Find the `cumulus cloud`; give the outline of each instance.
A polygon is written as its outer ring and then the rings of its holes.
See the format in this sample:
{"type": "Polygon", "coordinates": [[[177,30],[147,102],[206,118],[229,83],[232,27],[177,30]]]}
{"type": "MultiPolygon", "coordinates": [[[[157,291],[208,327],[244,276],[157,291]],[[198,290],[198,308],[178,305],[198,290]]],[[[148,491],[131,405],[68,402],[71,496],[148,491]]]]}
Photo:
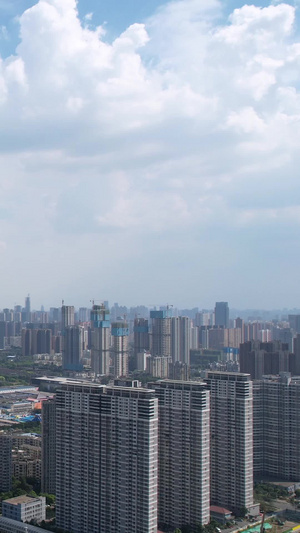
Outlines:
{"type": "MultiPolygon", "coordinates": [[[[130,287],[136,282],[136,263],[145,268],[156,260],[162,300],[167,300],[175,278],[169,276],[170,262],[179,278],[186,271],[191,282],[183,294],[176,286],[178,300],[191,304],[194,297],[193,280],[199,284],[202,275],[208,275],[200,259],[204,256],[214,263],[226,242],[228,254],[235,257],[248,247],[243,231],[258,229],[267,222],[270,239],[275,239],[282,220],[292,233],[299,224],[298,147],[300,118],[299,79],[300,42],[296,34],[295,7],[282,3],[265,7],[242,5],[225,20],[221,2],[214,0],[181,0],[168,2],[142,23],[135,22],[111,43],[106,38],[104,27],[90,28],[91,12],[80,21],[75,0],[40,0],[20,16],[20,43],[11,57],[0,60],[0,123],[1,205],[6,214],[0,221],[1,239],[7,243],[6,249],[1,245],[2,254],[7,256],[4,270],[21,252],[26,285],[37,283],[37,293],[49,299],[54,291],[47,292],[42,281],[35,281],[32,258],[35,250],[39,269],[51,274],[51,258],[57,257],[60,264],[60,278],[53,277],[60,293],[67,286],[75,293],[82,270],[89,273],[89,279],[104,272],[108,285],[106,293],[132,300],[130,287]],[[120,255],[127,288],[114,285],[120,255]],[[180,257],[186,257],[186,265],[175,267],[180,257]],[[293,191],[290,198],[284,193],[287,186],[293,191]],[[17,245],[21,231],[22,245],[17,245]]],[[[228,285],[235,295],[234,282],[247,266],[242,259],[230,265],[228,285]]],[[[215,291],[210,298],[221,298],[218,268],[212,268],[215,278],[215,291]]],[[[259,236],[253,245],[253,254],[263,253],[263,243],[259,236]]],[[[147,288],[138,283],[141,298],[147,298],[147,288]]]]}

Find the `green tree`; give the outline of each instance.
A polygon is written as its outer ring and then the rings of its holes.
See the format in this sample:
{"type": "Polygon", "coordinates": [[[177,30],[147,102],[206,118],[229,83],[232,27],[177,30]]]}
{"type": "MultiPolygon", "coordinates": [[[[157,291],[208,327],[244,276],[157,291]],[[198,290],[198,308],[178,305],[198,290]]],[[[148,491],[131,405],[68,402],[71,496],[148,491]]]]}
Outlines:
{"type": "Polygon", "coordinates": [[[239,516],[241,517],[245,517],[247,515],[249,511],[248,510],[245,506],[242,506],[239,510],[239,516]]]}
{"type": "Polygon", "coordinates": [[[46,504],[49,505],[55,505],[56,501],[56,496],[52,494],[44,493],[43,493],[40,495],[46,497],[46,504]]]}

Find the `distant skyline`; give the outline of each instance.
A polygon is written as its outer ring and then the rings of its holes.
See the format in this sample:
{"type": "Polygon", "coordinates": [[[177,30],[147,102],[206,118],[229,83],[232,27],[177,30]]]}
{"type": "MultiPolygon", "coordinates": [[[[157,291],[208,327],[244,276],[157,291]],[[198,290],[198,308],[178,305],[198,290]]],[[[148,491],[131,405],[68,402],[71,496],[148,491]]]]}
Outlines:
{"type": "Polygon", "coordinates": [[[84,0],[0,0],[0,300],[5,305],[22,304],[19,298],[30,291],[33,307],[40,302],[46,307],[59,306],[63,298],[66,304],[88,306],[89,300],[106,299],[130,305],[171,302],[179,308],[212,307],[216,301],[229,301],[229,308],[272,309],[300,307],[299,262],[300,190],[298,177],[300,125],[300,69],[299,1],[284,3],[255,2],[248,6],[239,1],[191,0],[133,2],[84,0]]]}
{"type": "MultiPolygon", "coordinates": [[[[98,299],[80,302],[76,304],[74,300],[55,302],[46,307],[43,303],[33,302],[28,294],[30,303],[30,312],[49,312],[51,308],[61,308],[62,305],[75,307],[74,308],[77,313],[80,308],[92,309],[93,305],[98,305],[108,303],[109,311],[117,304],[120,308],[124,307],[129,310],[141,307],[148,308],[149,311],[155,308],[157,309],[169,307],[171,316],[176,316],[177,313],[183,311],[192,311],[197,308],[199,312],[215,313],[215,302],[210,305],[205,306],[200,303],[185,307],[174,304],[169,304],[158,302],[155,304],[147,305],[142,302],[136,302],[130,303],[123,301],[109,301],[105,299],[102,300],[98,299]]],[[[262,316],[262,320],[277,319],[289,314],[300,314],[300,307],[288,308],[284,307],[276,308],[261,308],[257,307],[249,308],[241,308],[231,307],[229,301],[229,315],[231,319],[241,316],[244,319],[248,319],[252,315],[257,318],[260,313],[262,316]]],[[[24,302],[20,300],[12,305],[0,303],[0,310],[6,309],[13,310],[15,306],[20,306],[25,309],[24,302]]]]}

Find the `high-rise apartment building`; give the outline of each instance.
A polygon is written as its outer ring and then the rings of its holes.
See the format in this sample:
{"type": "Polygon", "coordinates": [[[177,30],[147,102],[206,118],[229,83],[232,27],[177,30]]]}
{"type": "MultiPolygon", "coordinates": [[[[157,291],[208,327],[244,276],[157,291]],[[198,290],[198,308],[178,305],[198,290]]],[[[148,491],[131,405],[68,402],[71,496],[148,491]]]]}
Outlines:
{"type": "Polygon", "coordinates": [[[74,306],[68,306],[62,305],[61,312],[62,329],[62,333],[64,332],[65,328],[69,326],[73,326],[75,323],[74,319],[75,321],[74,315],[75,317],[75,311],[74,306]]]}
{"type": "Polygon", "coordinates": [[[250,375],[231,372],[213,372],[209,371],[205,380],[210,390],[211,410],[211,504],[219,505],[238,513],[246,508],[250,510],[253,505],[253,398],[252,383],[250,375]]]}
{"type": "Polygon", "coordinates": [[[153,390],[124,387],[110,387],[72,382],[61,386],[56,395],[56,521],[59,528],[75,533],[157,533],[157,466],[158,440],[158,403],[153,390]]]}
{"type": "Polygon", "coordinates": [[[31,320],[31,309],[30,296],[28,293],[28,295],[25,299],[25,309],[24,307],[25,315],[25,320],[26,322],[30,322],[31,320]]]}
{"type": "Polygon", "coordinates": [[[293,329],[294,333],[300,334],[300,315],[298,314],[290,314],[292,315],[288,315],[288,319],[290,327],[293,329]]]}
{"type": "Polygon", "coordinates": [[[31,354],[32,336],[32,331],[31,329],[23,328],[21,334],[21,340],[22,352],[22,356],[28,356],[33,354],[31,354]]]}
{"type": "Polygon", "coordinates": [[[215,307],[215,325],[218,326],[222,326],[225,328],[229,328],[229,309],[228,302],[216,302],[215,307]]]}
{"type": "Polygon", "coordinates": [[[190,349],[197,349],[199,348],[200,340],[200,328],[197,326],[193,326],[195,327],[191,327],[190,332],[190,349]]]}
{"type": "Polygon", "coordinates": [[[147,362],[151,355],[148,351],[147,353],[145,350],[136,354],[136,369],[139,371],[146,371],[147,367],[147,362]]]}
{"type": "Polygon", "coordinates": [[[37,354],[51,354],[52,350],[52,332],[50,329],[42,328],[34,328],[34,324],[27,324],[27,327],[22,329],[21,336],[22,355],[27,356],[37,354]]]}
{"type": "Polygon", "coordinates": [[[134,333],[134,355],[137,356],[137,354],[145,351],[149,351],[149,329],[148,320],[144,318],[135,318],[133,331],[134,333]]]}
{"type": "Polygon", "coordinates": [[[91,313],[91,365],[94,373],[100,375],[108,375],[110,371],[110,348],[111,342],[110,319],[110,314],[104,305],[93,305],[91,313]]]}
{"type": "Polygon", "coordinates": [[[260,379],[265,375],[277,375],[281,372],[291,371],[293,363],[293,359],[294,359],[288,350],[288,345],[283,344],[279,341],[267,342],[253,341],[249,341],[240,345],[240,371],[244,373],[250,373],[252,379],[260,379]]]}
{"type": "Polygon", "coordinates": [[[78,316],[79,322],[84,323],[89,321],[89,309],[84,307],[80,307],[79,309],[78,316]]]}
{"type": "Polygon", "coordinates": [[[63,369],[67,370],[80,371],[83,369],[83,352],[84,330],[83,326],[67,326],[64,331],[63,350],[63,354],[62,363],[63,369]]]}
{"type": "Polygon", "coordinates": [[[124,377],[128,375],[128,360],[129,356],[128,351],[128,340],[129,330],[127,322],[123,321],[119,321],[117,322],[113,322],[111,328],[112,341],[111,350],[111,354],[113,374],[115,378],[120,377],[124,377]]]}
{"type": "Polygon", "coordinates": [[[293,340],[293,365],[291,369],[290,370],[292,374],[296,376],[300,376],[300,334],[297,334],[295,338],[293,340]]]}
{"type": "Polygon", "coordinates": [[[254,475],[260,480],[263,476],[279,480],[296,481],[300,480],[300,378],[292,378],[290,373],[281,373],[280,377],[255,381],[253,385],[254,407],[254,475]]]}
{"type": "Polygon", "coordinates": [[[41,484],[43,493],[56,494],[56,433],[55,410],[55,399],[50,399],[42,402],[42,459],[41,484]]]}
{"type": "Polygon", "coordinates": [[[272,333],[272,340],[275,341],[279,341],[284,344],[288,344],[288,349],[291,353],[293,350],[293,332],[291,328],[283,327],[278,327],[272,326],[271,335],[272,333]]]}
{"type": "Polygon", "coordinates": [[[45,329],[45,328],[32,329],[31,340],[31,352],[34,356],[34,354],[51,354],[52,348],[52,331],[49,329],[45,329]]]}
{"type": "Polygon", "coordinates": [[[147,358],[146,363],[146,369],[147,373],[154,377],[159,378],[168,378],[169,376],[169,365],[170,365],[172,361],[171,357],[163,356],[151,356],[147,358]]]}
{"type": "Polygon", "coordinates": [[[210,519],[209,505],[210,465],[210,411],[209,392],[207,386],[203,383],[165,380],[147,384],[150,388],[154,389],[159,403],[159,471],[158,512],[160,528],[173,528],[188,525],[195,526],[199,524],[207,524],[210,519]]]}
{"type": "Polygon", "coordinates": [[[150,317],[152,320],[151,345],[151,354],[153,355],[166,356],[171,357],[171,314],[169,309],[166,310],[154,311],[150,311],[150,317]]]}
{"type": "Polygon", "coordinates": [[[0,321],[0,348],[1,350],[5,348],[6,339],[8,334],[8,330],[7,323],[6,321],[0,321]]]}
{"type": "Polygon", "coordinates": [[[186,364],[179,361],[178,361],[174,363],[170,362],[168,370],[168,378],[174,380],[181,380],[186,381],[190,380],[190,366],[186,364]]]}
{"type": "Polygon", "coordinates": [[[6,434],[2,433],[0,436],[0,492],[7,492],[11,490],[12,484],[12,440],[11,435],[6,434]]]}
{"type": "Polygon", "coordinates": [[[171,355],[173,363],[179,361],[188,365],[190,364],[190,341],[191,319],[188,317],[179,316],[181,317],[171,317],[171,355]]]}
{"type": "Polygon", "coordinates": [[[239,348],[241,343],[242,343],[242,330],[243,329],[235,327],[237,328],[226,328],[224,331],[224,347],[229,348],[239,348]]]}
{"type": "Polygon", "coordinates": [[[213,323],[212,317],[212,313],[208,312],[197,312],[195,316],[194,322],[194,326],[199,326],[197,327],[212,325],[213,323]]]}

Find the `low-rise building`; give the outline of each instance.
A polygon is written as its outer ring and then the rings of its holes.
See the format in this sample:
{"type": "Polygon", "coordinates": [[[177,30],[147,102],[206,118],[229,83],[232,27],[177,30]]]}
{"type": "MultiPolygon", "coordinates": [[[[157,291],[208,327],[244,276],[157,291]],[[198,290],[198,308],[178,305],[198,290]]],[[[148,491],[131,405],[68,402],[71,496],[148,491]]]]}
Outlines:
{"type": "Polygon", "coordinates": [[[223,507],[214,505],[210,505],[210,514],[211,520],[215,520],[223,524],[233,519],[234,517],[231,511],[223,507]]]}
{"type": "Polygon", "coordinates": [[[22,522],[29,522],[33,520],[40,522],[46,518],[46,497],[31,497],[26,495],[22,495],[17,497],[2,501],[2,517],[8,518],[22,522]]]}

